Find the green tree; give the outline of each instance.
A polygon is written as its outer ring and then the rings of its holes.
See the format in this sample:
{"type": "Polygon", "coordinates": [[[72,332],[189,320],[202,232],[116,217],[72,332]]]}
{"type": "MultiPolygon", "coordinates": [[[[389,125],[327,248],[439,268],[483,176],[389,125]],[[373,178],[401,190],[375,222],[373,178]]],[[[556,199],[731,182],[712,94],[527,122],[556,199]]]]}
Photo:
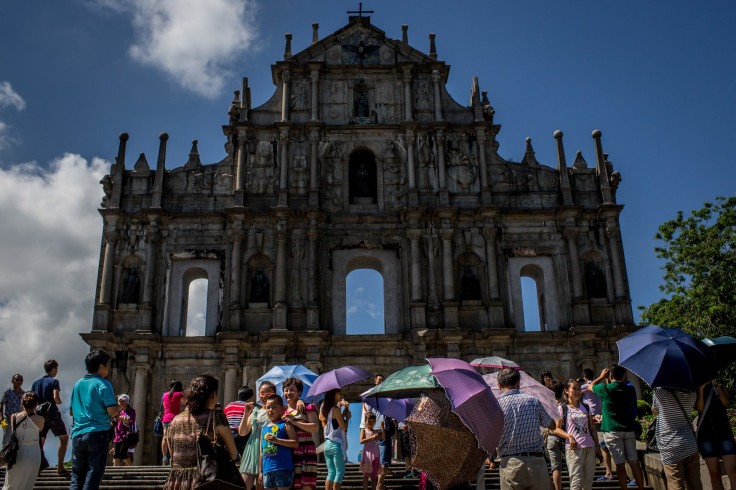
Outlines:
{"type": "MultiPolygon", "coordinates": [[[[641,307],[641,324],[654,324],[666,327],[679,327],[698,338],[728,335],[736,337],[736,196],[726,197],[717,197],[713,203],[706,202],[701,209],[694,210],[686,218],[681,210],[675,219],[667,221],[659,227],[655,239],[662,241],[664,246],[654,247],[658,258],[665,259],[663,283],[659,289],[668,296],[647,307],[641,307]]],[[[736,370],[733,364],[727,373],[720,373],[733,396],[736,370]]]]}

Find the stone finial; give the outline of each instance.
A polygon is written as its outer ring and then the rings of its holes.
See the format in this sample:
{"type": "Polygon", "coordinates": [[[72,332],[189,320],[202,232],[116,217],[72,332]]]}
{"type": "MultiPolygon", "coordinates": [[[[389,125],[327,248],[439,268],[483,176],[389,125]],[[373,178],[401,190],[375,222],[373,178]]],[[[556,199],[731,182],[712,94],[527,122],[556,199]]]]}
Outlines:
{"type": "Polygon", "coordinates": [[[487,90],[483,90],[481,93],[481,105],[483,109],[483,115],[485,120],[489,121],[493,121],[493,115],[495,114],[495,110],[490,103],[487,94],[487,90]]]}
{"type": "Polygon", "coordinates": [[[312,40],[312,44],[316,44],[319,40],[318,30],[319,28],[319,23],[312,23],[312,35],[313,33],[312,40]]]}
{"type": "Polygon", "coordinates": [[[473,108],[475,122],[484,120],[483,112],[481,104],[478,77],[473,77],[472,80],[470,107],[473,108]]]}
{"type": "Polygon", "coordinates": [[[250,90],[248,86],[248,78],[243,76],[242,83],[242,90],[241,109],[245,109],[250,110],[250,90]]]}
{"type": "Polygon", "coordinates": [[[240,96],[240,91],[235,89],[234,94],[234,98],[228,111],[228,114],[230,118],[231,123],[237,121],[239,114],[239,109],[241,105],[240,96]]]}
{"type": "Polygon", "coordinates": [[[588,168],[588,165],[585,159],[584,159],[580,150],[579,149],[576,153],[576,157],[573,163],[573,168],[577,169],[581,169],[588,168]]]}
{"type": "Polygon", "coordinates": [[[408,25],[406,24],[402,24],[401,28],[402,30],[402,42],[406,44],[408,44],[408,25]]]}
{"type": "Polygon", "coordinates": [[[119,135],[119,140],[122,142],[124,142],[128,140],[129,138],[129,134],[126,132],[121,132],[119,135]]]}
{"type": "Polygon", "coordinates": [[[134,165],[134,171],[139,172],[145,172],[150,170],[150,168],[146,158],[145,153],[141,152],[139,156],[139,158],[134,165]]]}
{"type": "Polygon", "coordinates": [[[286,33],[285,36],[285,46],[284,59],[286,60],[291,58],[292,57],[291,46],[292,34],[290,33],[286,33]]]}
{"type": "Polygon", "coordinates": [[[533,149],[531,142],[531,138],[527,136],[526,141],[526,148],[525,155],[522,160],[522,164],[530,166],[539,166],[539,164],[535,157],[535,152],[533,149]]]}
{"type": "Polygon", "coordinates": [[[119,136],[119,147],[118,154],[116,158],[116,164],[122,164],[122,168],[124,168],[125,164],[124,162],[127,142],[129,138],[129,134],[126,132],[121,132],[119,136]]]}
{"type": "Polygon", "coordinates": [[[201,166],[201,162],[198,151],[197,144],[198,146],[198,142],[195,138],[192,142],[192,146],[187,163],[185,164],[185,168],[190,169],[197,168],[201,166]]]}
{"type": "Polygon", "coordinates": [[[434,33],[430,33],[429,35],[430,47],[429,54],[430,58],[435,59],[437,59],[436,42],[435,44],[436,34],[434,33]]]}
{"type": "Polygon", "coordinates": [[[563,143],[563,134],[561,130],[556,130],[553,135],[556,141],[558,160],[558,172],[561,190],[563,198],[563,205],[573,205],[571,188],[563,143]]]}

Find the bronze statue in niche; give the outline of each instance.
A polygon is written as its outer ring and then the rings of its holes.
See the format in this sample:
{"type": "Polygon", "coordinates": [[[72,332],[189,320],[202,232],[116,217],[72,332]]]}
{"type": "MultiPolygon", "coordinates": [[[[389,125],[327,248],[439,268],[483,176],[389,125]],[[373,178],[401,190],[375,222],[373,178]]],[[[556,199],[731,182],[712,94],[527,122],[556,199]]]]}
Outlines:
{"type": "Polygon", "coordinates": [[[349,168],[349,200],[350,204],[376,204],[377,200],[377,177],[375,157],[371,151],[364,149],[359,149],[352,153],[350,157],[349,168]]]}

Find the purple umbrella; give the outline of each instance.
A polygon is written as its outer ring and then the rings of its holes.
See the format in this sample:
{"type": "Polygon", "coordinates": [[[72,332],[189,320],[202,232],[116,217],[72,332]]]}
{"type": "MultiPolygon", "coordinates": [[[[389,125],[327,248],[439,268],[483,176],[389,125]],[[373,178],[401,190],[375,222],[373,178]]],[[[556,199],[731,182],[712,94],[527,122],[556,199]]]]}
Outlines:
{"type": "Polygon", "coordinates": [[[363,398],[364,403],[373,408],[385,416],[390,417],[400,422],[404,422],[406,418],[410,415],[414,405],[410,399],[397,399],[372,397],[363,398]]]}
{"type": "Polygon", "coordinates": [[[315,396],[333,389],[338,389],[350,384],[363,380],[371,376],[371,374],[361,368],[354,366],[347,366],[335,369],[322,374],[314,381],[306,396],[309,397],[315,396]]]}
{"type": "Polygon", "coordinates": [[[427,358],[432,368],[432,373],[445,390],[447,396],[453,407],[453,411],[474,434],[480,447],[490,453],[494,451],[500,439],[504,424],[503,414],[498,402],[488,386],[477,371],[468,363],[459,359],[439,358],[427,358]]]}

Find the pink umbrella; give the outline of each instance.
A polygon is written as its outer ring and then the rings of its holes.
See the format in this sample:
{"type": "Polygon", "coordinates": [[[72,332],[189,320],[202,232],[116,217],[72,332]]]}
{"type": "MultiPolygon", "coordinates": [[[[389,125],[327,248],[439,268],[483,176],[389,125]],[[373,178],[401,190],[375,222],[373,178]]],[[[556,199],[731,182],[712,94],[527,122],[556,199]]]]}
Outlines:
{"type": "MultiPolygon", "coordinates": [[[[521,378],[520,383],[520,392],[534,397],[540,400],[546,412],[555,420],[562,418],[557,409],[557,403],[553,392],[530,376],[523,371],[520,371],[521,378]]],[[[481,377],[491,389],[496,398],[501,397],[501,389],[499,388],[497,378],[498,372],[487,374],[481,377]]]]}
{"type": "Polygon", "coordinates": [[[350,384],[363,380],[372,375],[370,373],[356,366],[347,366],[335,369],[322,374],[315,379],[306,396],[307,398],[321,394],[333,389],[338,389],[350,384]]]}
{"type": "Polygon", "coordinates": [[[490,453],[494,451],[500,439],[504,424],[502,412],[497,400],[478,372],[466,362],[458,359],[440,358],[427,358],[432,368],[432,373],[445,390],[447,397],[452,403],[453,411],[474,434],[480,447],[490,453]]]}

